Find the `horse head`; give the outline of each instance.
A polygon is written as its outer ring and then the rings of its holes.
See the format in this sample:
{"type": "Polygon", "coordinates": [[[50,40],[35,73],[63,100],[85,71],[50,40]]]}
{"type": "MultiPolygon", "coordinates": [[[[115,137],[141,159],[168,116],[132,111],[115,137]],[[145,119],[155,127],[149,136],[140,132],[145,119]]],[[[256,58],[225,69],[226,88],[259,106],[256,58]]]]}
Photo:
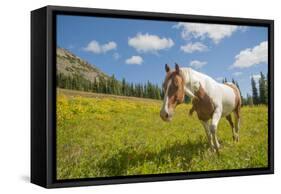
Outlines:
{"type": "Polygon", "coordinates": [[[162,108],[160,112],[160,114],[161,118],[165,121],[169,121],[171,120],[175,110],[176,106],[184,102],[185,93],[184,90],[184,80],[181,74],[180,73],[180,69],[178,64],[175,64],[175,70],[171,71],[169,66],[167,63],[165,66],[166,74],[165,79],[163,85],[164,99],[162,108]]]}

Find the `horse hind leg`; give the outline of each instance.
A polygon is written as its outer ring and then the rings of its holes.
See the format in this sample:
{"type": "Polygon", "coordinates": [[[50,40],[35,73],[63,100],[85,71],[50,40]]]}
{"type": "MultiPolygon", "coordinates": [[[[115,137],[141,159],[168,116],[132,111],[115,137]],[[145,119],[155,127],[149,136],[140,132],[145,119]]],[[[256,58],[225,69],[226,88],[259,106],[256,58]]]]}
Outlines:
{"type": "Polygon", "coordinates": [[[239,141],[239,136],[240,122],[240,111],[239,109],[235,111],[234,114],[234,126],[236,135],[235,137],[235,141],[239,142],[237,141],[239,141]]]}
{"type": "Polygon", "coordinates": [[[237,133],[236,135],[235,127],[232,120],[231,114],[230,114],[226,116],[226,118],[230,125],[232,130],[232,133],[233,141],[236,141],[237,133]]]}

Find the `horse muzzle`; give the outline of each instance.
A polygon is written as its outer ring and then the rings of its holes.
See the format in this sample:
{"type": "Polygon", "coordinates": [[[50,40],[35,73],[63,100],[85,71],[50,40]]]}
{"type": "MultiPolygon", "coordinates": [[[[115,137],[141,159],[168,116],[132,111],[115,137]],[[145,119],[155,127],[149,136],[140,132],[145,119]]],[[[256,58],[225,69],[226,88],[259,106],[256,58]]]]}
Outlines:
{"type": "Polygon", "coordinates": [[[172,120],[172,114],[170,114],[165,111],[160,111],[160,116],[164,122],[165,121],[168,122],[172,120]]]}

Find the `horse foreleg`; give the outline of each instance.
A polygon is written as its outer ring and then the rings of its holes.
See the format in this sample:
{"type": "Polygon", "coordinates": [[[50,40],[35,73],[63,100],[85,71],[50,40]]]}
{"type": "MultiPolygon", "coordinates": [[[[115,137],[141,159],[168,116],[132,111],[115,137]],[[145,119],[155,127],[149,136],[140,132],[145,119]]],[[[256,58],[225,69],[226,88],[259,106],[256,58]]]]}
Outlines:
{"type": "Polygon", "coordinates": [[[210,132],[209,126],[209,122],[207,121],[201,121],[202,124],[205,130],[206,134],[209,144],[213,150],[214,146],[212,139],[212,134],[210,132]]]}
{"type": "Polygon", "coordinates": [[[216,152],[219,153],[220,144],[219,144],[217,136],[217,127],[222,114],[221,108],[217,107],[216,107],[212,117],[210,128],[210,132],[211,132],[214,145],[216,152]]]}
{"type": "Polygon", "coordinates": [[[193,116],[192,115],[195,110],[194,107],[192,107],[189,112],[189,116],[193,116]]]}

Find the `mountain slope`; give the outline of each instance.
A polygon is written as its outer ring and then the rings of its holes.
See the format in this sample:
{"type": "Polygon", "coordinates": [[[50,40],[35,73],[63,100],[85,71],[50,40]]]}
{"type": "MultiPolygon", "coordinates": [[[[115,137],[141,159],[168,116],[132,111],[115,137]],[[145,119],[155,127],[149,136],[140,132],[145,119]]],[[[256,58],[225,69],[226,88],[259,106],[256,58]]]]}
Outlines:
{"type": "Polygon", "coordinates": [[[92,65],[63,48],[57,48],[57,79],[56,83],[58,88],[90,92],[108,94],[126,96],[132,96],[137,97],[157,99],[161,99],[161,88],[155,85],[148,81],[145,83],[137,83],[129,82],[125,81],[125,77],[121,81],[115,78],[114,74],[110,76],[104,73],[96,67],[92,65]]]}
{"type": "Polygon", "coordinates": [[[70,76],[72,77],[76,75],[78,75],[92,82],[101,78],[108,79],[109,77],[108,75],[104,73],[96,67],[95,66],[90,64],[67,50],[62,48],[57,48],[57,71],[58,75],[60,73],[66,76],[70,76]]]}

